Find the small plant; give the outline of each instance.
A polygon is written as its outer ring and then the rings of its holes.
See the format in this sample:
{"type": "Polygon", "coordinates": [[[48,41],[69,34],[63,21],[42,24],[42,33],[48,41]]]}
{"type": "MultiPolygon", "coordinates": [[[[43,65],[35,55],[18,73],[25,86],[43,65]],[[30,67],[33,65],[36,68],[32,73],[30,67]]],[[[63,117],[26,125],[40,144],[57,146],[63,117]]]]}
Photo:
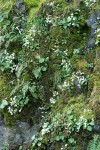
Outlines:
{"type": "Polygon", "coordinates": [[[0,54],[0,69],[1,71],[5,71],[9,69],[13,70],[11,69],[14,67],[15,63],[14,64],[15,54],[14,53],[10,54],[5,51],[5,52],[0,54]]]}
{"type": "Polygon", "coordinates": [[[94,65],[93,63],[87,63],[86,67],[89,69],[93,69],[94,65]]]}
{"type": "Polygon", "coordinates": [[[3,109],[8,105],[8,103],[6,99],[4,101],[3,99],[0,105],[0,108],[3,109]]]}
{"type": "Polygon", "coordinates": [[[18,150],[23,150],[23,147],[21,145],[18,150]]]}
{"type": "Polygon", "coordinates": [[[4,150],[9,150],[10,146],[8,142],[9,141],[7,141],[4,146],[4,150]]]}
{"type": "Polygon", "coordinates": [[[100,150],[100,139],[99,135],[94,135],[93,138],[94,139],[90,141],[88,146],[87,150],[100,150]]]}
{"type": "Polygon", "coordinates": [[[39,5],[40,0],[33,0],[35,1],[31,0],[24,0],[24,1],[29,7],[33,7],[31,6],[36,7],[39,5]]]}
{"type": "Polygon", "coordinates": [[[46,139],[47,135],[49,137],[51,141],[60,142],[67,142],[67,144],[73,147],[73,149],[76,143],[75,139],[70,137],[72,133],[77,133],[83,130],[83,131],[86,130],[90,132],[91,132],[94,125],[94,123],[93,119],[88,119],[84,116],[87,114],[91,114],[91,111],[89,110],[84,110],[83,115],[82,117],[81,115],[78,117],[75,116],[73,111],[69,109],[70,110],[65,111],[65,113],[63,114],[59,112],[58,111],[56,115],[52,117],[53,118],[44,123],[43,124],[41,127],[42,128],[40,132],[41,133],[37,133],[39,134],[35,136],[35,134],[32,138],[33,142],[33,148],[39,147],[39,146],[43,144],[46,139]],[[50,136],[51,134],[52,136],[52,137],[50,136]]]}
{"type": "MultiPolygon", "coordinates": [[[[80,16],[78,17],[77,15],[72,13],[71,15],[66,18],[64,18],[58,21],[58,25],[63,26],[64,29],[66,29],[70,27],[75,27],[79,28],[82,23],[83,25],[83,20],[82,22],[83,18],[84,17],[80,16]]],[[[77,11],[77,13],[78,13],[78,12],[77,11]]]]}

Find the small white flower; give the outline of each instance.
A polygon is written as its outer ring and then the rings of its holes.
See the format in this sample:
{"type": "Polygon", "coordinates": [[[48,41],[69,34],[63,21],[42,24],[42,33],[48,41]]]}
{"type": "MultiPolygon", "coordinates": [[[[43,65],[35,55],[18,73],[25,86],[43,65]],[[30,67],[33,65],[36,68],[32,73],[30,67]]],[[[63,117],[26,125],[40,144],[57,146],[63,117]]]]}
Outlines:
{"type": "Polygon", "coordinates": [[[51,103],[54,104],[56,103],[56,100],[55,99],[51,97],[50,100],[51,103]]]}

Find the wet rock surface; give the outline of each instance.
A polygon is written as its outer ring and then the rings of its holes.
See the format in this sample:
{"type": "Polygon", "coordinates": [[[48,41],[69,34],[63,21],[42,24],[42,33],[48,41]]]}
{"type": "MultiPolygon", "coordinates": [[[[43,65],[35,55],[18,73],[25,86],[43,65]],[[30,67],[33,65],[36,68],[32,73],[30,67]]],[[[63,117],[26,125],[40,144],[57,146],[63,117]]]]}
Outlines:
{"type": "Polygon", "coordinates": [[[95,46],[95,40],[96,36],[95,31],[97,28],[97,27],[100,23],[100,11],[95,11],[97,12],[92,13],[90,17],[87,21],[87,25],[91,28],[90,32],[90,36],[88,42],[87,41],[87,46],[90,48],[94,48],[95,46]]]}
{"type": "Polygon", "coordinates": [[[0,116],[0,150],[3,150],[4,146],[6,143],[6,129],[4,125],[3,119],[1,113],[0,116]]]}
{"type": "Polygon", "coordinates": [[[10,149],[16,149],[16,146],[24,145],[25,149],[24,147],[25,150],[31,143],[31,137],[35,134],[36,134],[38,126],[37,125],[36,123],[34,126],[30,126],[28,123],[19,121],[19,120],[16,121],[16,125],[13,127],[9,127],[4,124],[3,118],[1,114],[0,115],[0,150],[4,150],[4,149],[7,145],[7,143],[10,147],[10,149]]]}

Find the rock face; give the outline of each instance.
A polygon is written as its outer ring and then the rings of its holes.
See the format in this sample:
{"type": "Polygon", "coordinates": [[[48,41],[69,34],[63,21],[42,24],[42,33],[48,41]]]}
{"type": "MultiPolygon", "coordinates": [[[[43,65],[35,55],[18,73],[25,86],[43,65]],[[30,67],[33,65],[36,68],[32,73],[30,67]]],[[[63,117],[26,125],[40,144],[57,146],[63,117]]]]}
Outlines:
{"type": "Polygon", "coordinates": [[[27,150],[28,148],[31,144],[31,138],[35,133],[36,135],[37,131],[38,125],[30,126],[28,123],[19,121],[17,119],[15,126],[13,127],[9,127],[4,124],[3,118],[1,114],[0,115],[0,150],[4,150],[5,147],[6,149],[7,145],[11,150],[16,149],[16,145],[18,147],[21,145],[23,145],[23,149],[27,150]]]}
{"type": "Polygon", "coordinates": [[[13,13],[18,14],[16,15],[21,14],[22,15],[26,13],[26,7],[24,3],[22,2],[24,1],[19,0],[17,1],[16,2],[13,6],[13,13]]]}
{"type": "Polygon", "coordinates": [[[95,43],[96,33],[95,32],[97,28],[100,23],[99,24],[100,16],[100,11],[95,11],[95,12],[91,14],[90,18],[87,20],[87,24],[91,29],[90,36],[87,44],[89,48],[94,48],[95,47],[95,43]]]}
{"type": "MultiPolygon", "coordinates": [[[[95,48],[96,33],[96,29],[100,26],[100,11],[95,11],[95,12],[91,14],[90,18],[87,20],[87,24],[91,29],[90,36],[87,44],[89,48],[95,48]]],[[[94,93],[93,97],[92,95],[91,98],[93,102],[94,104],[95,102],[98,98],[99,95],[97,95],[100,94],[99,91],[100,93],[100,87],[95,85],[94,84],[94,88],[92,92],[93,93],[94,93]],[[98,93],[99,94],[95,94],[97,93],[98,93]]],[[[94,130],[95,132],[100,133],[100,120],[99,122],[100,118],[98,115],[97,120],[96,124],[95,122],[94,130]]],[[[98,59],[100,59],[100,54],[99,54],[100,52],[98,51],[96,51],[96,56],[95,65],[98,66],[98,59]]],[[[100,76],[100,70],[98,69],[99,70],[94,69],[95,74],[99,74],[100,76]]],[[[98,107],[99,109],[100,103],[97,102],[98,107]]],[[[99,110],[98,111],[100,114],[99,110]]],[[[99,83],[99,80],[98,81],[99,83]]]]}
{"type": "Polygon", "coordinates": [[[6,129],[4,124],[3,119],[0,113],[0,150],[3,150],[4,146],[6,143],[7,142],[6,137],[6,129]]]}
{"type": "MultiPolygon", "coordinates": [[[[87,149],[88,139],[90,140],[94,133],[99,135],[100,131],[100,64],[100,55],[99,42],[98,38],[100,37],[96,30],[100,31],[99,29],[100,23],[100,12],[98,9],[94,11],[94,9],[84,1],[77,0],[77,5],[75,0],[71,1],[67,0],[51,0],[50,2],[43,0],[44,4],[40,7],[40,1],[37,1],[30,5],[28,0],[18,0],[15,2],[10,1],[6,4],[8,10],[8,4],[10,4],[8,13],[4,10],[2,10],[2,15],[0,19],[2,23],[0,29],[2,28],[0,39],[2,39],[0,53],[0,106],[2,106],[0,110],[0,150],[8,149],[11,150],[18,150],[19,148],[23,150],[28,150],[30,147],[35,150],[59,150],[63,149],[72,150],[72,149],[81,150],[87,149]],[[35,11],[39,10],[37,14],[33,13],[35,11]],[[31,138],[34,134],[33,142],[31,138]]],[[[95,2],[89,1],[92,6],[95,2]]]]}

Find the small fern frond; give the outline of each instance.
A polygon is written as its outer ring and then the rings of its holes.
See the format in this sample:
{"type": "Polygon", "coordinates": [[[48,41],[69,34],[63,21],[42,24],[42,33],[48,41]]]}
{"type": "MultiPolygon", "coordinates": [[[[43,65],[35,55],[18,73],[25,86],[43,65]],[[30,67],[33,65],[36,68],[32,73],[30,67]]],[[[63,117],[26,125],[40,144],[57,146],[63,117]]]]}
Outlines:
{"type": "Polygon", "coordinates": [[[88,146],[87,150],[100,150],[100,140],[99,135],[94,135],[93,138],[94,139],[90,141],[88,146]]]}

